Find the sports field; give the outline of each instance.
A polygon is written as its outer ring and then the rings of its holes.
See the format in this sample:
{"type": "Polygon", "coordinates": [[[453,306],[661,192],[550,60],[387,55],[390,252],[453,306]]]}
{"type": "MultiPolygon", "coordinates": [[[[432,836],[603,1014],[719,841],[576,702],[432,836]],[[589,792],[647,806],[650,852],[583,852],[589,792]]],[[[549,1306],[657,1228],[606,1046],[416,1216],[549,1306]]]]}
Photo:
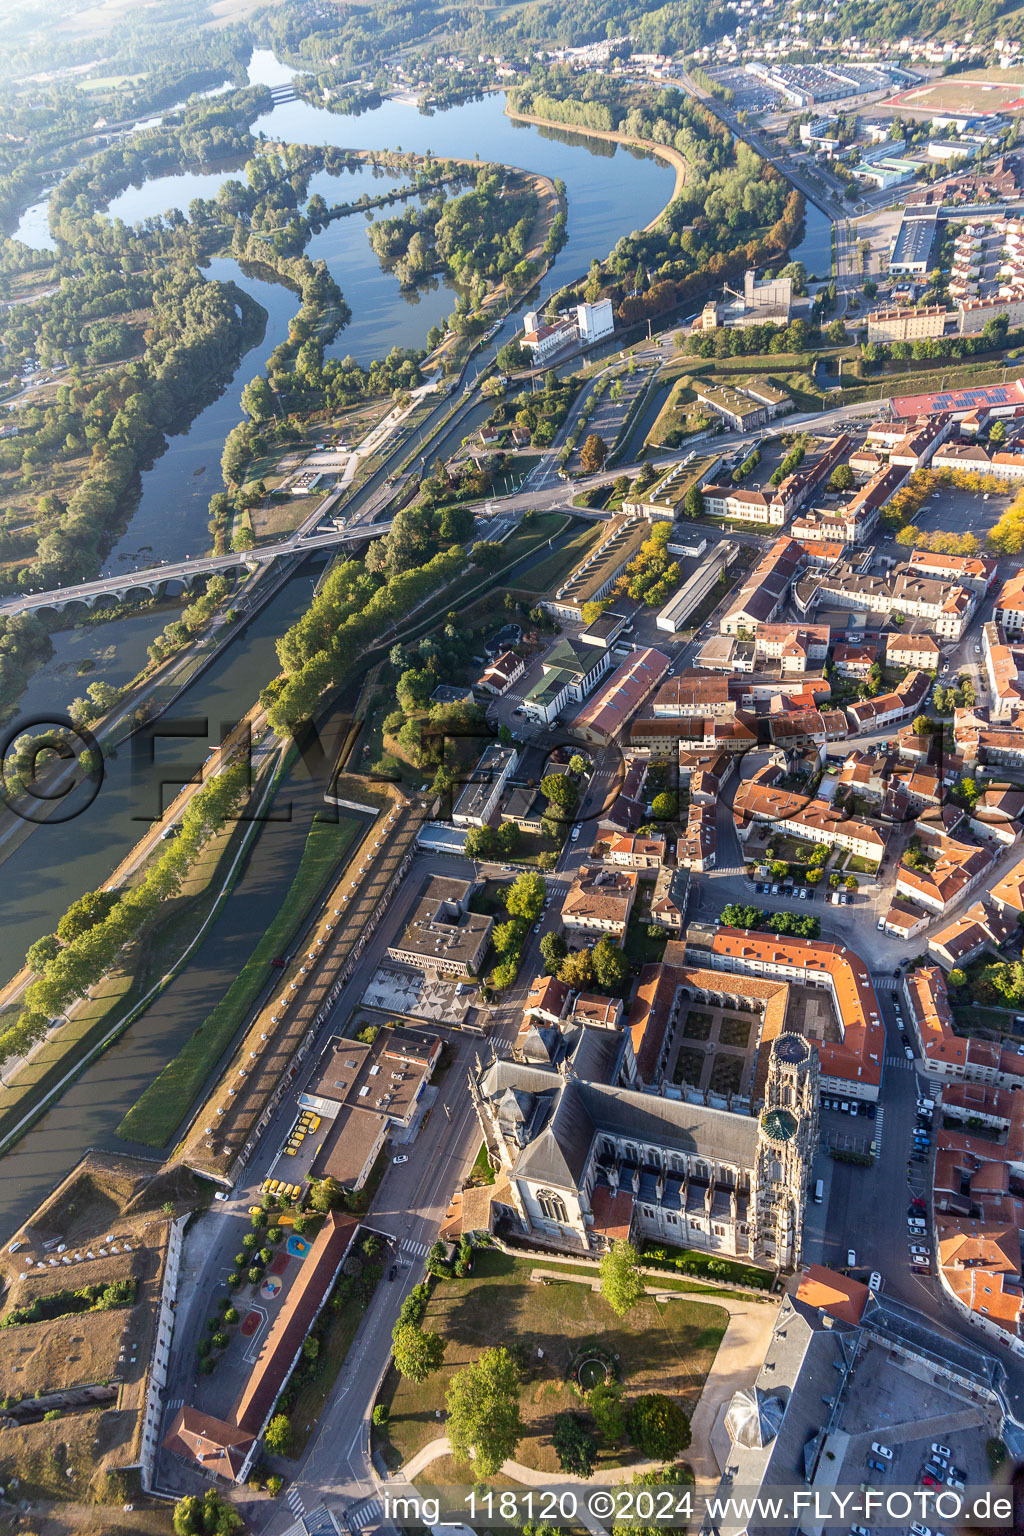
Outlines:
{"type": "Polygon", "coordinates": [[[1024,84],[1016,76],[1018,71],[999,71],[998,75],[988,72],[938,79],[899,93],[883,105],[905,112],[914,112],[930,116],[952,113],[968,113],[977,117],[1024,110],[1024,84]]]}

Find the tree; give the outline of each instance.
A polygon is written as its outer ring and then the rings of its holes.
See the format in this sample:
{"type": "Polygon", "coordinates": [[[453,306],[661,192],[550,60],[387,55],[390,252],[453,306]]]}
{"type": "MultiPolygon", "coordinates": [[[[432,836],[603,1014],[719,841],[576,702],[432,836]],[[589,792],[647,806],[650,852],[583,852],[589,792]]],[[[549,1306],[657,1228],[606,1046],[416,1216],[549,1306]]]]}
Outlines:
{"type": "Polygon", "coordinates": [[[661,821],[674,820],[678,810],[678,797],[675,792],[665,790],[655,796],[652,802],[652,813],[655,819],[661,821]]]}
{"type": "Polygon", "coordinates": [[[562,962],[558,972],[559,979],[576,990],[584,990],[593,983],[594,977],[593,955],[590,949],[582,949],[578,951],[570,952],[562,962]]]}
{"type": "Polygon", "coordinates": [[[556,807],[562,813],[560,819],[567,819],[579,804],[579,790],[573,779],[566,773],[550,773],[541,780],[540,787],[541,791],[551,806],[556,807]]]}
{"type": "Polygon", "coordinates": [[[932,730],[932,722],[930,718],[924,715],[920,715],[913,721],[913,728],[916,735],[921,736],[931,734],[932,730]]]}
{"type": "Polygon", "coordinates": [[[645,1296],[645,1286],[639,1267],[639,1259],[636,1248],[628,1242],[619,1240],[603,1255],[600,1268],[601,1288],[602,1294],[618,1317],[623,1317],[645,1296]]]}
{"type": "Polygon", "coordinates": [[[497,852],[503,857],[510,857],[518,851],[522,836],[520,828],[513,822],[503,822],[496,831],[497,852]]]}
{"type": "Polygon", "coordinates": [[[954,989],[964,987],[967,983],[967,977],[964,971],[954,966],[950,971],[947,978],[948,986],[954,989]]]}
{"type": "Polygon", "coordinates": [[[780,860],[774,860],[770,865],[770,873],[775,880],[779,880],[785,878],[789,873],[789,867],[787,862],[780,860]]]}
{"type": "Polygon", "coordinates": [[[468,828],[465,847],[467,858],[484,860],[493,858],[498,850],[497,837],[494,829],[488,826],[468,828]]]}
{"type": "Polygon", "coordinates": [[[837,491],[845,491],[851,489],[855,483],[853,471],[848,464],[839,464],[832,472],[829,483],[831,489],[837,491]]]}
{"type": "Polygon", "coordinates": [[[245,1524],[239,1512],[231,1505],[225,1502],[217,1491],[211,1488],[207,1490],[202,1500],[197,1496],[186,1496],[175,1505],[173,1517],[173,1529],[177,1536],[232,1536],[245,1530],[245,1524]]]}
{"type": "Polygon", "coordinates": [[[264,1433],[264,1443],[267,1450],[272,1453],[286,1456],[290,1451],[292,1430],[289,1418],[286,1413],[277,1413],[270,1420],[264,1433]]]}
{"type": "Polygon", "coordinates": [[[473,1461],[474,1473],[482,1477],[494,1476],[514,1453],[524,1432],[520,1409],[520,1387],[518,1369],[507,1349],[498,1347],[486,1350],[470,1365],[457,1373],[449,1384],[446,1395],[448,1414],[447,1431],[453,1454],[461,1462],[473,1461]]]}
{"type": "Polygon", "coordinates": [[[570,757],[569,766],[569,771],[573,776],[578,778],[586,772],[588,767],[587,761],[579,753],[575,753],[570,757]]]}
{"type": "Polygon", "coordinates": [[[626,1414],[622,1402],[619,1382],[608,1379],[594,1387],[589,1395],[588,1404],[598,1433],[607,1444],[614,1445],[621,1441],[626,1432],[626,1414]]]}
{"type": "Polygon", "coordinates": [[[604,465],[607,455],[607,446],[602,437],[596,433],[590,433],[585,439],[580,450],[580,464],[584,473],[591,474],[599,472],[604,465]]]}
{"type": "Polygon", "coordinates": [[[482,568],[492,570],[496,569],[505,561],[506,555],[503,545],[497,540],[482,540],[474,543],[470,552],[470,556],[473,562],[482,568]]]}
{"type": "Polygon", "coordinates": [[[850,874],[845,878],[844,883],[845,888],[849,891],[856,891],[859,887],[859,882],[855,874],[850,874]]]}
{"type": "Polygon", "coordinates": [[[976,804],[981,792],[974,778],[970,777],[965,777],[960,780],[959,788],[960,794],[969,808],[973,809],[976,804]]]}
{"type": "Polygon", "coordinates": [[[553,976],[559,976],[560,968],[568,953],[568,947],[565,939],[560,933],[549,931],[543,935],[540,941],[540,953],[545,965],[546,974],[553,976]]]}
{"type": "Polygon", "coordinates": [[[321,1179],[313,1182],[310,1189],[310,1203],[316,1211],[326,1212],[337,1208],[344,1202],[344,1190],[339,1181],[328,1175],[321,1179]]]}
{"type": "Polygon", "coordinates": [[[531,871],[524,871],[513,880],[505,896],[505,905],[510,916],[520,918],[529,923],[535,922],[542,912],[546,891],[546,884],[541,874],[531,871]]]}
{"type": "Polygon", "coordinates": [[[997,419],[993,422],[989,432],[989,444],[993,447],[1001,447],[1006,443],[1007,431],[1004,420],[997,419]]]}
{"type": "Polygon", "coordinates": [[[689,518],[697,518],[703,516],[705,512],[705,499],[699,485],[693,484],[687,491],[683,500],[683,514],[689,518]]]}
{"type": "Polygon", "coordinates": [[[420,1384],[442,1365],[445,1349],[445,1341],[438,1333],[423,1330],[416,1324],[398,1322],[392,1335],[394,1364],[400,1375],[420,1384]]]}
{"type": "Polygon", "coordinates": [[[594,1440],[585,1431],[578,1417],[573,1412],[562,1412],[555,1416],[552,1434],[552,1442],[560,1467],[563,1471],[585,1478],[590,1476],[595,1463],[596,1447],[594,1440]]]}
{"type": "Polygon", "coordinates": [[[628,1415],[628,1429],[631,1440],[650,1459],[671,1461],[690,1444],[690,1425],[687,1416],[674,1400],[661,1393],[642,1394],[631,1404],[628,1415]]]}
{"type": "Polygon", "coordinates": [[[608,992],[620,992],[628,979],[630,967],[625,955],[615,944],[610,935],[604,934],[592,950],[593,973],[598,985],[608,992]]]}
{"type": "Polygon", "coordinates": [[[833,872],[829,877],[829,885],[834,890],[838,889],[842,881],[842,877],[838,872],[833,872]]]}

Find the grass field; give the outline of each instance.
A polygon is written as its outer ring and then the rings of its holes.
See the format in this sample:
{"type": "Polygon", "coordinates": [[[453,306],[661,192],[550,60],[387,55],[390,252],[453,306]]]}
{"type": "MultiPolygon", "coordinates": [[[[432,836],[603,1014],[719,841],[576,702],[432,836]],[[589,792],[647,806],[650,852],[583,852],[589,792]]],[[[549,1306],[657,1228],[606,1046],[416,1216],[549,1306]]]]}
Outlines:
{"type": "Polygon", "coordinates": [[[270,960],[288,948],[322,890],[359,831],[361,823],[357,818],[344,818],[337,823],[315,822],[309,833],[296,874],[276,916],[259,940],[239,975],[176,1057],[168,1064],[123,1118],[116,1133],[125,1140],[156,1147],[167,1145],[207,1078],[231,1043],[271,973],[270,960]]]}
{"type": "MultiPolygon", "coordinates": [[[[398,1466],[442,1432],[435,1413],[444,1407],[446,1386],[455,1372],[493,1345],[519,1346],[526,1366],[520,1406],[526,1430],[514,1459],[543,1473],[557,1473],[558,1465],[550,1438],[555,1415],[565,1410],[586,1411],[567,1386],[566,1373],[573,1356],[584,1343],[592,1343],[616,1356],[626,1400],[651,1389],[666,1392],[692,1414],[729,1319],[722,1308],[685,1298],[663,1302],[645,1299],[622,1321],[589,1285],[567,1277],[545,1284],[532,1282],[535,1259],[517,1259],[490,1249],[476,1253],[471,1278],[439,1282],[432,1295],[423,1326],[440,1332],[447,1342],[444,1366],[420,1385],[391,1373],[381,1396],[391,1407],[387,1449],[390,1465],[398,1466]]],[[[627,1445],[599,1452],[598,1469],[626,1464],[639,1455],[627,1445]]]]}
{"type": "Polygon", "coordinates": [[[516,590],[532,594],[543,594],[553,589],[585,556],[587,552],[608,533],[604,523],[588,524],[557,549],[552,550],[516,574],[515,580],[516,590]]]}
{"type": "Polygon", "coordinates": [[[893,97],[891,103],[905,110],[931,114],[954,112],[985,114],[1024,110],[1024,71],[1019,70],[977,71],[939,80],[906,90],[893,97]]]}

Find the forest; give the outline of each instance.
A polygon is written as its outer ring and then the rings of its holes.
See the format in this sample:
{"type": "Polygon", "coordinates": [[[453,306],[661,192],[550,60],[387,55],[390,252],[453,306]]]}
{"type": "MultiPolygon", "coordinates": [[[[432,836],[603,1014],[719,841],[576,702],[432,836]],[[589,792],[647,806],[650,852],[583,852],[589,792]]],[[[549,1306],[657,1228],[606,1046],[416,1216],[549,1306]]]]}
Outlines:
{"type": "Polygon", "coordinates": [[[481,298],[486,284],[501,279],[523,262],[538,209],[538,197],[519,177],[499,166],[485,166],[478,171],[474,186],[460,196],[449,197],[442,186],[424,206],[409,208],[396,217],[376,221],[367,228],[370,245],[383,262],[391,264],[403,287],[410,287],[440,266],[469,288],[479,288],[481,298]]]}

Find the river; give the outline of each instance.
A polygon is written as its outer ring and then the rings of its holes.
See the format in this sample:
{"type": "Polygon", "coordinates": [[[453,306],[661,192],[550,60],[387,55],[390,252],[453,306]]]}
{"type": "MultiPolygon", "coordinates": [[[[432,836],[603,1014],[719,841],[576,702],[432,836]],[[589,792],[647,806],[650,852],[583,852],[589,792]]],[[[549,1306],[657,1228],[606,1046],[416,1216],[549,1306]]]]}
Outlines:
{"type": "MultiPolygon", "coordinates": [[[[264,830],[248,868],[186,974],[83,1076],[0,1165],[0,1232],[10,1231],[90,1145],[113,1145],[113,1127],[151,1077],[182,1043],[234,976],[287,889],[323,788],[297,786],[294,819],[264,830]]],[[[546,291],[585,271],[592,255],[604,255],[620,237],[653,217],[671,194],[672,172],[652,157],[571,134],[515,125],[503,115],[503,97],[494,96],[429,117],[393,101],[358,117],[338,116],[299,102],[278,106],[254,125],[269,137],[358,148],[382,147],[501,160],[564,179],[567,188],[569,238],[545,284],[546,291]]],[[[211,261],[208,275],[235,281],[267,310],[265,335],[241,360],[227,386],[142,476],[141,495],[128,529],[106,562],[109,569],[202,552],[207,546],[207,501],[220,486],[219,459],[225,435],[239,418],[238,394],[285,334],[298,300],[291,290],[244,274],[233,259],[211,261]]],[[[122,748],[91,808],[65,826],[42,826],[4,862],[5,919],[0,947],[0,975],[12,975],[30,942],[52,928],[67,904],[110,872],[158,807],[152,771],[134,784],[130,750],[122,748]]],[[[331,350],[367,361],[394,345],[420,346],[428,329],[453,307],[454,292],[444,283],[407,296],[378,262],[365,236],[365,217],[358,213],[334,222],[312,240],[309,254],[325,258],[354,313],[331,350]]],[[[274,640],[309,603],[315,572],[307,568],[289,581],[189,690],[174,710],[175,719],[198,717],[210,725],[206,738],[157,742],[158,774],[173,789],[196,768],[226,722],[237,719],[277,669],[274,640]]],[[[33,713],[61,713],[94,676],[114,683],[131,675],[166,616],[149,612],[99,627],[55,635],[55,658],[32,679],[24,701],[33,713]],[[79,677],[78,665],[87,655],[101,663],[79,677]]],[[[214,191],[229,172],[157,178],[126,190],[110,205],[113,215],[138,221],[214,191]]],[[[354,177],[327,178],[343,200],[400,183],[362,166],[354,177]]],[[[25,211],[18,232],[37,246],[49,245],[43,203],[25,211]]],[[[253,57],[252,74],[281,84],[291,74],[265,53],[253,57]]],[[[310,188],[329,200],[329,188],[318,174],[310,188]]]]}

